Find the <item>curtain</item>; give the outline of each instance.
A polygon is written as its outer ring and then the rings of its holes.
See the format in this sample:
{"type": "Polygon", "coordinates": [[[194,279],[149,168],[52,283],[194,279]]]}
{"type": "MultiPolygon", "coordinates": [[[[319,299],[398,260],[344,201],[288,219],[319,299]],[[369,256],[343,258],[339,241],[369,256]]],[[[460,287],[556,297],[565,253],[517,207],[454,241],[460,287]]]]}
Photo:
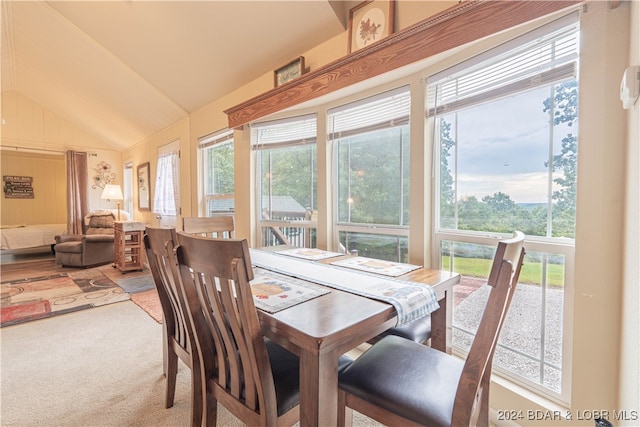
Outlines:
{"type": "Polygon", "coordinates": [[[178,170],[178,161],[179,157],[177,152],[172,151],[163,154],[158,157],[156,180],[154,192],[153,212],[158,214],[176,216],[179,203],[178,170]]]}
{"type": "Polygon", "coordinates": [[[88,180],[87,153],[70,150],[66,151],[67,175],[67,232],[71,234],[83,234],[84,230],[84,217],[88,212],[88,180]]]}

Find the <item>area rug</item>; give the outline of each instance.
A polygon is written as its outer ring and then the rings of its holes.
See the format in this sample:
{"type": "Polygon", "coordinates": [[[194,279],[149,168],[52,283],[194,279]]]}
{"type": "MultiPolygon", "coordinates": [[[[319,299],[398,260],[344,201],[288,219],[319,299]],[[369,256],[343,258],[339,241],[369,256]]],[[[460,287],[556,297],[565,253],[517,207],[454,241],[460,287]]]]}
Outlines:
{"type": "Polygon", "coordinates": [[[155,285],[152,276],[149,274],[133,277],[127,277],[120,279],[116,279],[117,285],[121,287],[124,291],[130,294],[146,291],[151,289],[155,289],[155,285]]]}
{"type": "Polygon", "coordinates": [[[163,319],[162,311],[158,295],[155,288],[145,291],[131,294],[131,300],[143,310],[158,323],[162,323],[162,317],[163,319]]]}
{"type": "Polygon", "coordinates": [[[16,280],[1,282],[0,327],[4,327],[104,305],[127,300],[131,297],[127,293],[97,268],[77,271],[56,273],[16,280]]]}
{"type": "Polygon", "coordinates": [[[129,278],[117,279],[116,282],[120,287],[130,294],[131,301],[135,303],[157,322],[162,324],[162,311],[159,299],[152,276],[148,275],[138,276],[129,278]]]}

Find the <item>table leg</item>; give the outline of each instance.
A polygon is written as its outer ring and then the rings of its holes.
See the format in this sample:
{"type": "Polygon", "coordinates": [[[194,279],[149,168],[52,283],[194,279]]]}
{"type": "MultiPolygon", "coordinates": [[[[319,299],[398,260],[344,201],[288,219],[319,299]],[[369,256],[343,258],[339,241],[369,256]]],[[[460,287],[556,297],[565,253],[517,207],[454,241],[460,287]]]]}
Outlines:
{"type": "Polygon", "coordinates": [[[444,291],[444,297],[439,300],[440,308],[432,313],[431,314],[432,330],[431,343],[431,347],[447,353],[451,354],[452,328],[453,298],[453,290],[451,286],[450,288],[444,291]]]}
{"type": "Polygon", "coordinates": [[[337,360],[338,356],[334,351],[321,354],[316,354],[303,350],[300,354],[300,427],[313,426],[327,426],[336,425],[338,409],[337,405],[338,377],[337,373],[338,367],[337,360]]]}

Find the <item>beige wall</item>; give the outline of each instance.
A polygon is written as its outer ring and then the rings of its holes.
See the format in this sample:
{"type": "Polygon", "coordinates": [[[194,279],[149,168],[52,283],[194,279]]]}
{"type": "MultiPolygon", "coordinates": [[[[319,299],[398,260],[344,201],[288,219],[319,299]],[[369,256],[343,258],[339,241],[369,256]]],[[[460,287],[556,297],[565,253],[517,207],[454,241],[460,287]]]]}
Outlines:
{"type": "Polygon", "coordinates": [[[192,180],[191,165],[191,157],[196,155],[196,150],[190,148],[189,127],[190,120],[187,118],[147,138],[130,149],[123,151],[121,158],[121,163],[132,162],[134,170],[134,183],[138,165],[146,162],[150,162],[150,175],[151,189],[150,198],[151,206],[153,210],[153,202],[157,163],[158,149],[163,146],[179,140],[180,152],[180,187],[182,214],[174,218],[167,217],[159,220],[152,211],[139,211],[138,206],[138,193],[136,184],[133,192],[134,206],[133,219],[144,222],[152,226],[173,226],[181,230],[181,216],[192,216],[191,207],[191,199],[196,196],[196,185],[192,180]]]}
{"type": "MultiPolygon", "coordinates": [[[[627,119],[626,188],[626,197],[624,225],[623,272],[621,299],[621,316],[623,320],[621,325],[619,379],[619,407],[633,409],[640,412],[640,249],[640,102],[636,102],[635,106],[627,111],[627,119]]],[[[640,2],[635,1],[630,4],[630,13],[631,29],[628,66],[640,65],[640,2]]],[[[640,421],[630,421],[619,425],[631,426],[638,425],[640,421]]]]}
{"type": "Polygon", "coordinates": [[[12,145],[31,148],[64,151],[71,149],[83,150],[88,149],[109,149],[109,145],[94,136],[90,132],[83,130],[66,120],[56,115],[41,105],[22,95],[15,92],[2,92],[2,114],[3,122],[1,130],[2,145],[12,145]]]}
{"type": "Polygon", "coordinates": [[[2,224],[10,224],[9,220],[19,214],[28,224],[53,223],[45,214],[52,208],[58,223],[66,223],[66,185],[64,152],[70,149],[89,152],[87,162],[89,187],[88,198],[90,210],[116,208],[115,200],[110,202],[101,199],[102,188],[94,185],[93,177],[97,173],[96,169],[103,161],[111,165],[115,184],[122,184],[122,170],[121,153],[110,149],[106,143],[58,116],[39,104],[16,92],[2,92],[2,116],[4,121],[0,129],[0,142],[2,161],[2,174],[31,176],[35,173],[46,183],[39,180],[38,187],[46,186],[46,195],[55,194],[55,199],[48,196],[45,202],[42,198],[43,192],[37,192],[35,203],[19,203],[14,199],[3,199],[2,210],[2,224]],[[53,158],[57,166],[56,173],[62,173],[61,179],[50,170],[53,158]],[[18,152],[20,161],[14,159],[18,152]]]}
{"type": "Polygon", "coordinates": [[[44,224],[66,224],[67,220],[66,199],[66,184],[65,159],[63,155],[48,155],[19,152],[11,152],[3,151],[1,155],[1,176],[9,175],[14,176],[24,176],[33,177],[32,185],[34,193],[34,199],[19,199],[7,198],[3,192],[1,203],[1,225],[14,225],[23,224],[27,225],[44,224]]]}

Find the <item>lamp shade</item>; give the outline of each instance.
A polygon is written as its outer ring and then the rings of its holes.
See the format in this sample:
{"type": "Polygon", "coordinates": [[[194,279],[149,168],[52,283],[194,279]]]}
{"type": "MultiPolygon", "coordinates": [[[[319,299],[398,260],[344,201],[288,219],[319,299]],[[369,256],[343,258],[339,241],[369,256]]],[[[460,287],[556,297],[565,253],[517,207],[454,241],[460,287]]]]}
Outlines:
{"type": "Polygon", "coordinates": [[[101,199],[115,200],[122,200],[123,198],[123,194],[120,186],[118,185],[110,184],[106,184],[104,188],[103,192],[101,196],[101,199]]]}

